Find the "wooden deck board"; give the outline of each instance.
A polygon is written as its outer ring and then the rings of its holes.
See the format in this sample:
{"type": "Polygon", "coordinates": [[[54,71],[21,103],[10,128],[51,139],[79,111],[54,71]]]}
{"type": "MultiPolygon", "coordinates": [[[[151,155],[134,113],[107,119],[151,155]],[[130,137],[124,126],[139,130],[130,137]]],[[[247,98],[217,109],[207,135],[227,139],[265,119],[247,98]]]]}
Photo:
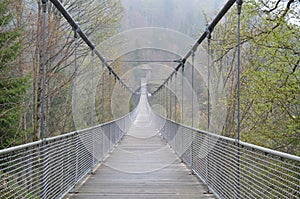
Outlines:
{"type": "Polygon", "coordinates": [[[68,195],[67,198],[80,199],[89,199],[104,198],[117,199],[115,198],[146,199],[155,198],[162,199],[166,198],[171,199],[183,198],[187,199],[198,198],[209,199],[216,198],[211,194],[204,194],[207,190],[204,184],[199,181],[193,174],[192,176],[187,168],[170,148],[158,133],[153,124],[145,107],[141,106],[141,110],[129,132],[125,135],[118,146],[99,167],[96,171],[94,175],[90,175],[86,181],[77,190],[78,193],[68,195]]]}

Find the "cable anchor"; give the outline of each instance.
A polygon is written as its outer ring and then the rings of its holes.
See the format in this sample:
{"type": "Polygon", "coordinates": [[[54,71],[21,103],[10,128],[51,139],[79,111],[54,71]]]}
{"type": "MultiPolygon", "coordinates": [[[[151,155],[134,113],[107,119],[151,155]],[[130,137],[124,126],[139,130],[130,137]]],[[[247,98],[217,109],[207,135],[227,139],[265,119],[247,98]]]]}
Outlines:
{"type": "Polygon", "coordinates": [[[212,31],[209,30],[208,25],[207,23],[206,27],[206,31],[205,29],[207,39],[211,39],[211,35],[212,31]]]}

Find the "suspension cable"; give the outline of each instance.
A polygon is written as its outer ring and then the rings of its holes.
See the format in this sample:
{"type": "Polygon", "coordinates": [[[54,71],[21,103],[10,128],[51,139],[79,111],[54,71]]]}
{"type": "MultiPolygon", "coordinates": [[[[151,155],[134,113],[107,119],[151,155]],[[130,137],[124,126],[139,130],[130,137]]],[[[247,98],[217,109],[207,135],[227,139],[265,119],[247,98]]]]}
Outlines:
{"type": "Polygon", "coordinates": [[[93,107],[95,103],[95,92],[94,77],[94,69],[95,65],[94,60],[94,50],[91,50],[91,77],[91,98],[92,102],[91,105],[92,103],[91,110],[91,125],[94,126],[94,121],[95,117],[94,112],[94,107],[93,107]]]}
{"type": "Polygon", "coordinates": [[[73,115],[75,134],[74,140],[75,144],[75,168],[74,183],[73,192],[75,192],[77,180],[78,178],[78,144],[76,139],[77,129],[77,115],[76,113],[77,109],[76,105],[77,101],[76,81],[77,75],[77,57],[78,39],[78,34],[77,29],[73,28],[74,34],[74,46],[75,44],[74,51],[74,69],[73,88],[73,115]]]}
{"type": "Polygon", "coordinates": [[[238,0],[236,1],[237,5],[238,22],[237,27],[237,43],[238,41],[237,50],[238,56],[237,71],[238,75],[237,96],[237,122],[238,124],[237,129],[238,153],[238,165],[237,188],[237,198],[240,198],[240,154],[241,156],[240,147],[240,125],[241,121],[240,112],[240,76],[241,70],[240,72],[241,62],[241,39],[240,35],[241,29],[241,17],[242,5],[243,1],[242,0],[238,0]]]}
{"type": "MultiPolygon", "coordinates": [[[[178,65],[175,69],[168,77],[165,82],[163,82],[161,86],[159,86],[157,90],[156,90],[151,94],[155,94],[166,82],[167,81],[174,75],[175,75],[175,71],[177,71],[182,67],[184,67],[184,65],[187,59],[191,56],[193,52],[196,52],[198,47],[204,40],[207,36],[207,31],[205,30],[201,36],[199,38],[193,45],[192,47],[186,54],[182,59],[178,60],[179,64],[178,65]]],[[[207,29],[211,32],[213,32],[214,28],[228,11],[236,1],[237,0],[228,0],[227,2],[221,10],[214,19],[208,26],[207,29]]]]}
{"type": "Polygon", "coordinates": [[[131,63],[176,63],[179,61],[177,60],[107,60],[107,62],[114,62],[112,63],[116,62],[131,63]]]}
{"type": "Polygon", "coordinates": [[[84,42],[88,45],[91,50],[94,50],[94,52],[101,61],[101,62],[105,64],[106,68],[114,75],[116,80],[117,80],[124,85],[127,90],[131,93],[133,93],[132,89],[125,83],[123,81],[119,76],[113,69],[112,67],[108,65],[107,61],[105,59],[100,53],[97,49],[96,47],[83,31],[80,28],[79,24],[77,23],[66,9],[59,0],[50,0],[53,4],[68,22],[72,27],[74,29],[76,29],[78,34],[84,42]]]}
{"type": "Polygon", "coordinates": [[[210,132],[210,65],[211,49],[211,34],[209,30],[207,28],[208,34],[207,33],[208,51],[208,59],[207,68],[208,72],[207,81],[207,91],[208,103],[207,112],[208,116],[207,125],[208,132],[210,132]]]}
{"type": "Polygon", "coordinates": [[[182,69],[182,73],[181,84],[182,84],[181,91],[182,102],[181,111],[181,120],[182,124],[184,124],[183,119],[184,121],[184,117],[183,114],[184,116],[183,110],[184,112],[184,108],[183,104],[184,106],[184,101],[183,96],[184,98],[183,90],[184,92],[184,86],[183,88],[184,84],[184,67],[182,67],[181,71],[182,69]]]}
{"type": "Polygon", "coordinates": [[[169,103],[170,117],[171,121],[172,119],[172,96],[171,98],[172,92],[171,87],[171,83],[170,81],[169,88],[169,103]]]}
{"type": "Polygon", "coordinates": [[[191,79],[192,83],[192,91],[191,89],[192,95],[192,105],[191,103],[192,107],[192,122],[191,126],[194,127],[194,61],[195,53],[193,50],[192,55],[192,81],[191,79]]]}
{"type": "Polygon", "coordinates": [[[46,42],[47,36],[46,32],[47,20],[47,0],[42,0],[42,7],[43,17],[42,26],[43,36],[42,58],[42,69],[41,88],[42,93],[41,100],[41,121],[40,139],[43,140],[44,140],[45,134],[45,85],[46,67],[46,48],[47,43],[46,42]]]}
{"type": "MultiPolygon", "coordinates": [[[[44,156],[43,143],[45,136],[45,86],[46,66],[46,48],[47,43],[46,42],[47,36],[46,32],[47,24],[47,0],[42,0],[42,13],[43,11],[42,18],[43,16],[42,25],[43,36],[42,41],[43,41],[42,45],[42,64],[41,68],[42,72],[41,83],[41,110],[41,119],[40,123],[41,127],[40,132],[40,140],[42,140],[42,143],[40,151],[42,157],[44,156]]],[[[44,199],[45,198],[46,198],[47,189],[46,182],[46,175],[45,177],[44,172],[43,168],[40,168],[41,175],[40,178],[40,185],[41,183],[40,190],[40,198],[44,199]]],[[[41,163],[43,160],[43,158],[41,158],[41,163]]]]}
{"type": "Polygon", "coordinates": [[[165,89],[165,103],[166,113],[167,119],[169,115],[168,112],[168,97],[167,86],[166,84],[164,91],[165,89]]]}
{"type": "Polygon", "coordinates": [[[104,120],[104,85],[105,81],[104,83],[105,68],[105,64],[103,62],[102,65],[102,71],[101,86],[102,90],[101,91],[101,113],[102,111],[101,116],[101,121],[103,124],[104,120]]]}
{"type": "Polygon", "coordinates": [[[163,105],[162,98],[162,92],[159,93],[159,98],[160,112],[159,112],[161,116],[162,114],[162,109],[163,105]]]}
{"type": "MultiPolygon", "coordinates": [[[[181,76],[181,116],[180,120],[181,118],[181,123],[184,124],[184,101],[183,97],[184,95],[183,93],[184,89],[183,85],[184,87],[184,67],[182,67],[181,70],[182,71],[181,76]]],[[[183,141],[184,130],[185,129],[181,128],[181,138],[183,141]]],[[[183,150],[183,142],[181,142],[181,150],[183,150]]],[[[191,160],[191,150],[189,150],[189,155],[191,160]]]]}
{"type": "Polygon", "coordinates": [[[78,34],[76,29],[72,30],[74,31],[74,69],[73,76],[74,74],[73,81],[73,110],[74,124],[75,132],[77,129],[77,118],[76,109],[77,109],[76,105],[77,99],[76,84],[77,72],[77,56],[78,40],[78,34]]]}
{"type": "Polygon", "coordinates": [[[176,123],[177,119],[176,121],[177,118],[176,116],[177,114],[177,109],[176,111],[177,107],[176,95],[177,91],[177,73],[175,76],[175,80],[174,78],[175,83],[173,84],[175,84],[174,93],[174,108],[175,106],[174,115],[174,120],[176,123]]]}
{"type": "MultiPolygon", "coordinates": [[[[92,99],[91,108],[91,126],[92,126],[96,125],[94,123],[95,116],[94,113],[95,95],[94,78],[94,65],[95,67],[94,60],[94,50],[91,50],[91,101],[92,99]]],[[[92,159],[91,172],[93,175],[93,169],[95,165],[95,133],[93,132],[92,149],[92,159]]]]}
{"type": "MultiPolygon", "coordinates": [[[[208,55],[207,68],[208,72],[207,81],[207,94],[208,100],[207,115],[208,113],[207,126],[208,132],[210,132],[210,67],[211,49],[211,33],[208,28],[207,31],[207,45],[208,55]]],[[[206,164],[206,182],[208,186],[209,187],[210,185],[209,169],[210,167],[210,137],[208,137],[207,144],[206,164]]],[[[209,188],[208,189],[206,193],[211,193],[209,188]]]]}
{"type": "Polygon", "coordinates": [[[238,126],[237,133],[238,131],[238,135],[237,137],[239,143],[240,139],[240,77],[241,57],[241,46],[240,31],[241,27],[240,29],[241,17],[240,18],[241,13],[242,5],[242,0],[237,0],[238,14],[238,25],[237,30],[238,36],[237,41],[238,39],[237,52],[238,53],[237,60],[237,73],[238,77],[237,94],[237,107],[238,111],[237,112],[238,126]]]}

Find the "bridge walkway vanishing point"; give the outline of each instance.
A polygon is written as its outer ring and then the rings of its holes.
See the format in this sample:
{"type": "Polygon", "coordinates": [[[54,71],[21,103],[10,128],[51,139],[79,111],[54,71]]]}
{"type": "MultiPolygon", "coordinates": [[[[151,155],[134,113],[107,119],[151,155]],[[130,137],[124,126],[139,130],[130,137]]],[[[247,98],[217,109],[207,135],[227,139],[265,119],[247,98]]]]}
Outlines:
{"type": "Polygon", "coordinates": [[[141,198],[184,198],[188,199],[193,198],[198,198],[209,199],[216,198],[211,194],[207,194],[207,188],[195,175],[191,175],[191,173],[186,166],[167,144],[160,134],[150,116],[147,106],[146,94],[142,94],[137,117],[132,126],[115,149],[102,163],[95,172],[95,174],[90,176],[76,189],[76,193],[70,195],[67,197],[76,199],[97,198],[128,198],[132,199],[141,198]]]}
{"type": "MultiPolygon", "coordinates": [[[[160,104],[171,104],[171,98],[166,89],[179,72],[182,77],[190,78],[184,71],[185,63],[190,62],[194,72],[194,60],[195,52],[203,41],[207,39],[208,58],[207,69],[211,68],[210,59],[210,37],[215,27],[235,3],[237,3],[237,100],[237,134],[236,138],[225,137],[214,133],[211,112],[219,106],[213,106],[213,101],[224,100],[213,98],[214,89],[209,89],[213,79],[208,75],[207,79],[208,131],[197,129],[193,126],[185,126],[186,122],[178,123],[153,112],[147,101],[147,93],[143,83],[139,93],[119,75],[104,57],[59,0],[50,0],[67,21],[74,32],[74,72],[72,105],[75,131],[52,137],[47,137],[45,130],[44,110],[45,100],[45,84],[47,60],[47,1],[42,1],[43,12],[41,27],[43,34],[41,65],[41,87],[42,93],[40,127],[40,140],[0,150],[0,199],[26,198],[30,199],[67,198],[128,198],[132,199],[139,198],[187,198],[211,198],[230,199],[235,198],[250,199],[257,198],[268,199],[273,198],[300,199],[300,157],[240,141],[240,101],[241,29],[242,0],[228,0],[224,6],[184,56],[180,56],[180,60],[173,60],[177,65],[174,69],[155,90],[148,95],[154,99],[159,100],[160,104]],[[81,77],[77,78],[77,52],[79,36],[100,61],[102,66],[102,71],[106,70],[131,96],[141,94],[139,104],[135,110],[115,120],[105,123],[77,130],[77,112],[81,112],[76,107],[80,88],[76,83],[81,77]],[[205,194],[209,190],[215,194],[205,194]]],[[[193,106],[194,73],[192,72],[191,82],[192,100],[188,101],[193,106]]],[[[195,109],[188,109],[182,105],[181,114],[195,109]]],[[[90,96],[95,97],[95,92],[85,92],[90,96]]],[[[94,67],[94,55],[90,63],[94,67]]],[[[185,85],[181,82],[181,89],[185,90],[185,85]]],[[[94,83],[94,72],[91,77],[94,83]]],[[[182,102],[187,100],[182,97],[182,102]]],[[[217,118],[214,123],[219,123],[217,118]]],[[[91,119],[95,116],[91,113],[91,119]]],[[[208,69],[206,73],[211,74],[208,69]]]]}

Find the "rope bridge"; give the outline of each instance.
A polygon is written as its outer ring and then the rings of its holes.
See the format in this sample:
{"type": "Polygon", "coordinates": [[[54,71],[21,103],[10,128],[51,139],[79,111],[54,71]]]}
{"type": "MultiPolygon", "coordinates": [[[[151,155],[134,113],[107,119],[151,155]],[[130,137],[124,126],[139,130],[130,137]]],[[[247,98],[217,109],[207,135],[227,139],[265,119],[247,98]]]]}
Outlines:
{"type": "MultiPolygon", "coordinates": [[[[140,94],[140,101],[133,111],[118,119],[88,128],[49,138],[45,138],[44,113],[42,113],[41,128],[41,140],[34,142],[6,149],[0,150],[0,198],[64,198],[67,194],[80,192],[81,181],[91,174],[94,174],[98,166],[105,161],[108,156],[113,156],[115,150],[119,149],[129,132],[140,134],[150,128],[152,133],[165,141],[165,145],[171,148],[197,178],[203,182],[206,188],[206,194],[212,193],[217,198],[300,198],[300,157],[246,143],[240,140],[240,22],[240,18],[242,7],[242,1],[229,0],[188,52],[179,60],[106,60],[61,3],[57,0],[51,0],[51,2],[65,18],[69,23],[74,31],[74,42],[77,49],[79,36],[100,60],[103,68],[107,68],[110,74],[132,95],[140,94]],[[167,84],[173,84],[172,79],[177,79],[177,74],[181,72],[183,77],[187,60],[191,57],[192,75],[192,91],[194,86],[194,58],[198,47],[206,38],[208,42],[208,50],[210,54],[210,42],[211,34],[218,23],[233,5],[237,1],[238,27],[238,96],[238,133],[237,140],[194,128],[193,117],[190,127],[171,120],[155,112],[148,101],[158,96],[160,102],[162,100],[161,93],[167,84]],[[131,63],[136,62],[170,62],[178,64],[170,74],[154,91],[148,93],[147,82],[143,80],[140,92],[135,92],[118,74],[109,63],[115,61],[131,63]],[[137,129],[137,122],[144,125],[137,129]]],[[[46,42],[46,24],[47,0],[42,0],[44,17],[43,24],[44,41],[43,56],[43,73],[42,89],[44,93],[46,42]]],[[[212,128],[210,114],[208,114],[208,129],[212,128]]],[[[77,67],[75,50],[75,64],[74,69],[76,78],[77,67]]],[[[210,89],[208,89],[208,105],[210,104],[210,89]]],[[[73,104],[76,113],[76,94],[73,104]]],[[[194,103],[192,98],[192,118],[194,109],[194,103]]],[[[208,71],[208,88],[211,81],[208,71]]],[[[154,160],[160,160],[159,153],[154,160]]],[[[73,86],[75,91],[77,86],[75,81],[73,86]]],[[[45,103],[42,99],[42,112],[45,103]]],[[[210,65],[208,58],[208,70],[210,65]]],[[[169,104],[171,108],[171,96],[169,104]]],[[[207,112],[210,113],[210,105],[207,112]]],[[[76,114],[73,120],[76,121],[76,114]]]]}

